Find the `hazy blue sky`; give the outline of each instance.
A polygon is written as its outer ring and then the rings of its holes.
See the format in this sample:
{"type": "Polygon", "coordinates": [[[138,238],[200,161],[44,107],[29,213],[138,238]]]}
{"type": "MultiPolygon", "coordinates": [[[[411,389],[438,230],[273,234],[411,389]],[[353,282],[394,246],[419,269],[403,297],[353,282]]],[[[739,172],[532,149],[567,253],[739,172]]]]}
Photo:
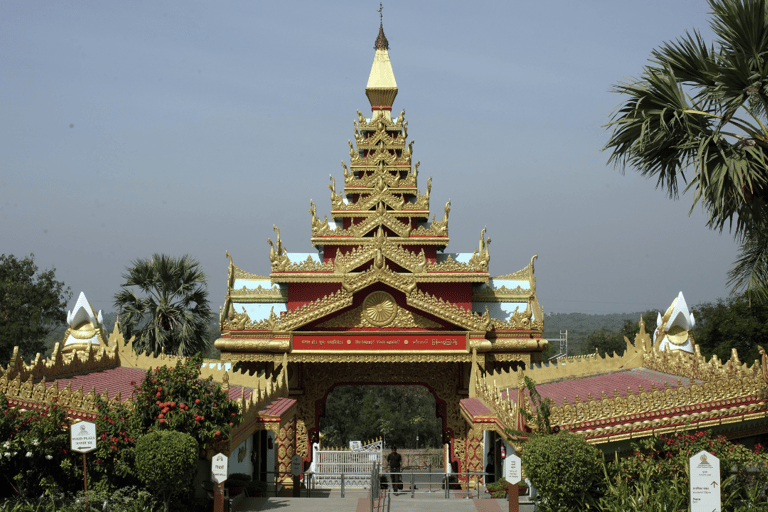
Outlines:
{"type": "MultiPolygon", "coordinates": [[[[112,310],[112,298],[130,261],[157,252],[198,257],[209,277],[213,308],[224,302],[228,250],[239,267],[255,273],[269,273],[267,238],[276,223],[290,252],[311,252],[309,201],[314,198],[321,217],[330,210],[328,175],[340,178],[357,110],[371,112],[364,93],[379,25],[378,1],[318,2],[142,2],[0,1],[0,253],[35,254],[40,268],[54,267],[76,296],[82,289],[96,309],[112,310]]],[[[690,305],[727,295],[726,275],[738,251],[732,236],[708,230],[700,208],[689,217],[690,194],[675,202],[630,169],[625,176],[607,164],[605,123],[623,99],[610,91],[611,84],[640,73],[652,49],[696,26],[709,38],[707,4],[702,0],[588,0],[542,2],[468,2],[386,1],[384,25],[399,91],[393,110],[405,109],[423,188],[433,175],[432,210],[439,213],[449,197],[452,201],[449,252],[472,252],[485,225],[491,237],[491,271],[494,276],[520,270],[536,252],[539,297],[545,311],[599,313],[665,309],[682,289],[690,305]]]]}

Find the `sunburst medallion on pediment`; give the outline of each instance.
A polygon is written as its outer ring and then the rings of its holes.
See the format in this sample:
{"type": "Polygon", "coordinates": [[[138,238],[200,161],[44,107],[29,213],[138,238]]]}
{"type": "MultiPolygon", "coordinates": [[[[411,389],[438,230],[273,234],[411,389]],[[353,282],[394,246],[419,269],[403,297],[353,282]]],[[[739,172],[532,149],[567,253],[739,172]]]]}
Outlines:
{"type": "Polygon", "coordinates": [[[415,328],[435,329],[443,326],[424,317],[398,306],[396,300],[389,293],[382,291],[375,291],[368,295],[360,306],[338,316],[319,324],[317,328],[375,328],[380,327],[415,328]]]}

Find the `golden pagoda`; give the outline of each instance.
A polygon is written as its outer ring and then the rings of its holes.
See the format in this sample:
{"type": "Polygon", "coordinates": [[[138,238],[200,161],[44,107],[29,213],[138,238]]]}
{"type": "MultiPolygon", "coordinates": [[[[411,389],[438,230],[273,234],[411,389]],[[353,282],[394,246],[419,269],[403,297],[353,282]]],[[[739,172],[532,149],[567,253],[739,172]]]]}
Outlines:
{"type": "Polygon", "coordinates": [[[448,253],[450,199],[437,215],[430,212],[431,175],[422,193],[418,186],[420,162],[413,160],[414,140],[408,140],[408,122],[403,109],[394,119],[391,111],[398,91],[382,24],[375,42],[375,55],[365,91],[371,110],[369,117],[357,110],[348,162],[342,161],[343,175],[330,177],[330,214],[319,214],[316,203],[309,201],[313,253],[290,253],[283,244],[278,227],[274,226],[274,240],[268,239],[271,275],[255,275],[237,267],[229,253],[228,290],[220,315],[221,338],[215,342],[223,360],[250,371],[288,369],[290,396],[298,402],[295,423],[278,437],[295,439],[295,447],[286,444],[280,462],[280,472],[288,467],[294,451],[310,462],[309,440],[319,436],[318,425],[327,394],[339,384],[410,384],[426,386],[435,395],[453,465],[462,471],[482,470],[482,432],[463,421],[459,400],[474,395],[475,374],[491,368],[511,369],[538,360],[547,343],[542,337],[543,314],[536,295],[533,259],[520,271],[493,279],[489,273],[491,239],[482,227],[476,250],[463,253],[448,253]]]}

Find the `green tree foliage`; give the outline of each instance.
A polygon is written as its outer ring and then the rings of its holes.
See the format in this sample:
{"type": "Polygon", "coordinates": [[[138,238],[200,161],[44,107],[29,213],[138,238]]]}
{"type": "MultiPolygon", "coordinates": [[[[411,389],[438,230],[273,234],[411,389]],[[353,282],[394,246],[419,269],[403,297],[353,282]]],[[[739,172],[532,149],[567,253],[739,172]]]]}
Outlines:
{"type": "Polygon", "coordinates": [[[602,473],[600,452],[579,435],[565,432],[552,435],[534,436],[527,441],[521,456],[523,469],[533,485],[538,491],[542,500],[539,510],[546,512],[570,512],[576,510],[584,510],[589,494],[593,487],[600,479],[602,473]]]}
{"type": "Polygon", "coordinates": [[[722,361],[730,358],[732,349],[737,349],[740,360],[750,364],[759,357],[757,345],[768,346],[768,303],[750,303],[746,296],[739,296],[727,299],[720,299],[713,303],[706,303],[696,306],[693,311],[696,322],[694,330],[694,337],[703,354],[708,357],[716,354],[722,361]]]}
{"type": "Polygon", "coordinates": [[[53,326],[66,321],[66,305],[71,296],[70,289],[55,279],[55,269],[40,272],[34,261],[34,254],[20,259],[12,255],[1,254],[0,259],[0,361],[4,366],[10,359],[14,346],[19,346],[21,356],[25,359],[31,359],[36,353],[45,351],[45,336],[53,326]]]}
{"type": "Polygon", "coordinates": [[[146,484],[149,489],[163,497],[165,512],[168,512],[170,499],[175,495],[180,493],[190,486],[196,472],[196,464],[199,449],[198,444],[193,437],[186,433],[174,431],[165,431],[161,432],[152,432],[143,436],[137,441],[135,450],[136,462],[136,469],[140,479],[146,484]]]}
{"type": "Polygon", "coordinates": [[[328,396],[325,406],[325,415],[319,420],[325,446],[346,446],[350,440],[368,441],[382,436],[389,446],[395,445],[404,448],[416,448],[416,435],[419,435],[419,447],[441,447],[442,420],[437,416],[435,399],[428,389],[421,386],[341,386],[334,389],[328,396]]]}
{"type": "MultiPolygon", "coordinates": [[[[550,340],[560,337],[560,331],[568,330],[568,355],[574,355],[588,353],[594,353],[594,346],[589,351],[585,351],[584,346],[589,335],[604,329],[608,332],[613,333],[623,330],[628,320],[636,328],[641,315],[645,318],[647,332],[655,325],[656,312],[652,312],[652,316],[648,316],[650,312],[633,312],[629,313],[597,314],[573,313],[561,313],[547,314],[545,320],[545,327],[543,337],[550,340]]],[[[550,342],[549,354],[554,355],[558,352],[557,342],[550,342]]],[[[634,340],[634,333],[629,339],[634,340]]]]}
{"type": "Polygon", "coordinates": [[[729,274],[734,290],[746,289],[753,299],[768,300],[768,205],[768,178],[766,153],[768,146],[768,13],[765,0],[708,0],[713,15],[710,24],[716,38],[713,44],[708,44],[697,30],[653,50],[650,61],[638,79],[616,85],[613,90],[627,98],[608,124],[612,132],[605,149],[612,152],[609,161],[623,168],[633,167],[644,176],[656,178],[658,185],[676,199],[681,182],[693,192],[693,206],[700,202],[709,214],[709,227],[721,230],[728,226],[742,245],[736,265],[729,274]]]}
{"type": "Polygon", "coordinates": [[[69,423],[66,418],[66,409],[55,404],[42,410],[23,411],[9,405],[4,395],[0,395],[0,456],[0,472],[3,476],[0,491],[1,496],[33,497],[58,489],[72,489],[78,480],[82,483],[82,472],[78,469],[77,458],[73,461],[73,454],[69,452],[69,423]]]}
{"type": "Polygon", "coordinates": [[[242,421],[242,416],[236,402],[228,398],[228,394],[212,378],[200,379],[200,371],[203,356],[199,354],[191,358],[178,361],[174,368],[164,366],[149,370],[141,383],[135,384],[135,410],[130,420],[133,431],[138,432],[173,430],[188,433],[203,447],[228,437],[232,429],[242,421]]]}
{"type": "Polygon", "coordinates": [[[189,356],[208,349],[208,323],[211,316],[206,285],[206,277],[198,262],[186,255],[179,258],[154,253],[151,258],[135,260],[123,277],[125,281],[120,292],[115,295],[114,302],[121,319],[122,333],[126,340],[135,335],[134,346],[135,350],[144,352],[174,354],[189,356]]]}

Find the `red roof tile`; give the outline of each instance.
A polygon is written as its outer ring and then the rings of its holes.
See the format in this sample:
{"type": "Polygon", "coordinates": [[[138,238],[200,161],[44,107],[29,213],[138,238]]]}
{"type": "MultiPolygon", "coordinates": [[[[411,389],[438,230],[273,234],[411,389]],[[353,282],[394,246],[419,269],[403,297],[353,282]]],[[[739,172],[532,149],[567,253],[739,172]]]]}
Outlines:
{"type": "Polygon", "coordinates": [[[549,398],[558,406],[562,405],[566,397],[571,404],[577,400],[577,394],[581,401],[587,401],[590,393],[595,400],[600,400],[604,390],[610,399],[614,396],[615,389],[621,397],[626,397],[628,387],[632,390],[633,394],[637,394],[641,385],[646,392],[651,391],[653,383],[659,389],[663,389],[665,382],[672,388],[677,388],[679,378],[685,387],[690,386],[690,379],[661,373],[643,368],[638,368],[629,370],[542,384],[536,387],[542,398],[549,398]]]}
{"type": "Polygon", "coordinates": [[[244,392],[245,399],[248,400],[251,396],[253,392],[253,389],[239,386],[230,386],[228,393],[228,398],[231,400],[238,400],[242,397],[244,392]]]}
{"type": "Polygon", "coordinates": [[[296,400],[287,398],[279,398],[271,403],[258,414],[265,416],[280,417],[292,407],[296,404],[296,400]]]}
{"type": "MultiPolygon", "coordinates": [[[[59,390],[65,389],[70,382],[73,393],[82,387],[84,394],[89,392],[94,388],[97,395],[101,395],[106,389],[110,399],[115,397],[120,391],[122,400],[128,400],[132,398],[133,388],[131,382],[140,383],[146,375],[146,371],[134,368],[118,367],[102,371],[66,378],[56,380],[57,386],[59,390]]],[[[47,382],[45,387],[50,387],[55,382],[47,382]]]]}
{"type": "Polygon", "coordinates": [[[494,414],[482,401],[476,398],[468,398],[460,400],[460,405],[464,408],[471,417],[484,416],[489,416],[494,414]]]}
{"type": "MultiPolygon", "coordinates": [[[[132,400],[133,386],[130,382],[141,383],[146,375],[146,370],[123,367],[119,367],[101,371],[57,380],[58,389],[64,389],[71,382],[71,390],[75,392],[82,387],[84,395],[94,389],[97,395],[101,395],[107,389],[110,400],[120,391],[122,400],[132,400]]],[[[230,400],[240,399],[244,390],[246,400],[251,397],[254,389],[231,385],[227,393],[230,400]]],[[[47,382],[45,387],[50,387],[54,382],[47,382]]]]}

